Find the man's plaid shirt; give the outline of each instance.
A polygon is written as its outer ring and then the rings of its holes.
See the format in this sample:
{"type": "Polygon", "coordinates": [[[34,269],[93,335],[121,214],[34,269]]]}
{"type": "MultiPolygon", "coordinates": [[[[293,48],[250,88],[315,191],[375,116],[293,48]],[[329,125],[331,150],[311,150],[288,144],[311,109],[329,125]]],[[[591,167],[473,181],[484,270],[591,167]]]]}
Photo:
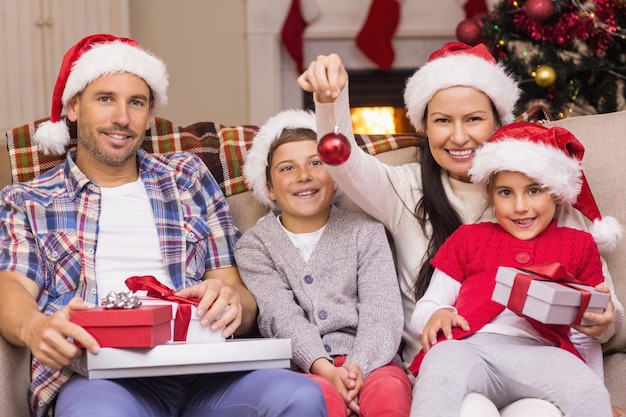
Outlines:
{"type": "MultiPolygon", "coordinates": [[[[37,301],[42,313],[49,315],[63,308],[73,297],[77,296],[94,305],[98,305],[95,271],[95,264],[101,196],[99,187],[85,176],[74,163],[75,153],[69,152],[65,163],[26,183],[18,183],[5,188],[0,194],[0,271],[15,271],[31,279],[38,284],[40,291],[37,301]]],[[[146,189],[153,209],[164,262],[177,289],[190,285],[201,281],[205,271],[235,266],[233,248],[239,234],[235,227],[224,195],[207,168],[197,156],[190,154],[149,154],[140,149],[137,158],[140,176],[146,189]]],[[[29,398],[33,415],[42,416],[53,412],[51,405],[60,387],[72,374],[71,369],[55,370],[43,366],[33,359],[31,388],[29,398]]]]}

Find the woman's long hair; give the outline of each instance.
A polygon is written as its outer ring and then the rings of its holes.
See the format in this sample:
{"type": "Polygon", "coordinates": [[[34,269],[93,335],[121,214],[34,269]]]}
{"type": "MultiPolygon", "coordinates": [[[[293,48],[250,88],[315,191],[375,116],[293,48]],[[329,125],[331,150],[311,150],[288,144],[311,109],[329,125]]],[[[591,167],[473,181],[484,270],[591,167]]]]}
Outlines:
{"type": "MultiPolygon", "coordinates": [[[[451,204],[445,192],[442,180],[442,167],[435,161],[427,142],[421,149],[419,159],[421,170],[423,192],[422,197],[418,203],[415,211],[415,215],[425,236],[428,236],[427,224],[430,224],[432,230],[427,250],[423,257],[422,264],[415,281],[415,296],[418,301],[424,294],[429,285],[434,269],[430,262],[447,238],[459,227],[463,224],[462,220],[451,204]]],[[[502,125],[495,105],[491,101],[491,106],[496,128],[502,125]]],[[[427,106],[423,119],[426,120],[428,110],[427,106]]]]}
{"type": "Polygon", "coordinates": [[[449,201],[444,189],[441,175],[443,170],[434,159],[427,144],[421,149],[420,158],[423,194],[416,208],[415,215],[425,236],[428,236],[427,225],[430,224],[432,231],[427,250],[424,256],[423,261],[415,282],[415,296],[418,301],[424,294],[429,285],[434,269],[430,262],[443,243],[462,223],[461,219],[449,201]]]}

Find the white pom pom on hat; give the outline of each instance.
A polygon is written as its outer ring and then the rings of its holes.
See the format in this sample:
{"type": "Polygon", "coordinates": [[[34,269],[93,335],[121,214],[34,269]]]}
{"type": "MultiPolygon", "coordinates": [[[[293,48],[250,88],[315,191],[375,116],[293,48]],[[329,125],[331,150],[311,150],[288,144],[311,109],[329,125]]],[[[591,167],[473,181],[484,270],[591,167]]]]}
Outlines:
{"type": "Polygon", "coordinates": [[[429,102],[438,91],[448,88],[458,86],[472,87],[486,94],[494,104],[502,125],[510,123],[514,120],[514,107],[520,95],[521,91],[516,81],[509,73],[503,65],[498,63],[483,44],[472,46],[459,42],[448,42],[440,49],[431,54],[427,63],[422,66],[408,79],[405,87],[404,96],[405,105],[409,119],[416,130],[425,130],[425,111],[429,102]]]}
{"type": "Polygon", "coordinates": [[[267,207],[273,209],[277,209],[276,204],[269,197],[267,182],[266,172],[268,165],[268,155],[272,144],[282,133],[286,129],[296,129],[303,128],[317,132],[315,114],[310,111],[295,109],[285,110],[268,119],[266,123],[260,127],[253,140],[252,146],[247,152],[243,168],[243,173],[247,184],[256,198],[267,207]]]}
{"type": "Polygon", "coordinates": [[[557,126],[549,128],[535,123],[517,122],[504,126],[496,131],[491,140],[477,149],[469,172],[471,181],[485,185],[495,173],[502,171],[514,171],[521,172],[537,181],[563,204],[571,205],[593,222],[589,230],[601,251],[613,250],[623,235],[623,228],[614,217],[602,217],[585,176],[582,167],[584,147],[570,131],[557,126]]]}
{"type": "Polygon", "coordinates": [[[103,75],[121,72],[128,72],[141,77],[151,89],[154,100],[153,109],[156,113],[167,105],[168,74],[164,62],[152,54],[142,49],[136,41],[128,38],[122,38],[107,34],[96,34],[85,37],[69,49],[64,56],[54,89],[50,119],[40,124],[35,132],[33,138],[41,151],[47,154],[63,154],[70,139],[69,132],[65,122],[61,117],[63,109],[75,95],[83,91],[87,85],[103,75]]]}

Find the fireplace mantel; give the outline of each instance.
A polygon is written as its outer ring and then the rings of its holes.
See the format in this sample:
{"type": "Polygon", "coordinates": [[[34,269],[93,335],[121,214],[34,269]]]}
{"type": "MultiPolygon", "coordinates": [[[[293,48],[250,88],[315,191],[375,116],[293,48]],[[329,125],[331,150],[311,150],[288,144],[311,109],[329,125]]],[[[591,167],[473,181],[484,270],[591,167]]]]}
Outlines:
{"type": "MultiPolygon", "coordinates": [[[[249,103],[249,123],[262,124],[271,116],[284,109],[302,107],[302,93],[296,82],[298,74],[294,62],[282,46],[280,34],[291,0],[247,0],[247,24],[249,103]]],[[[363,0],[301,0],[306,12],[313,11],[316,17],[307,27],[304,36],[304,62],[309,62],[319,54],[339,53],[347,69],[376,69],[375,65],[355,46],[354,39],[367,15],[370,3],[363,0]]],[[[464,17],[462,6],[455,0],[402,0],[401,5],[401,20],[393,41],[396,58],[392,69],[418,68],[426,61],[430,53],[449,40],[453,40],[456,26],[464,17]]]]}

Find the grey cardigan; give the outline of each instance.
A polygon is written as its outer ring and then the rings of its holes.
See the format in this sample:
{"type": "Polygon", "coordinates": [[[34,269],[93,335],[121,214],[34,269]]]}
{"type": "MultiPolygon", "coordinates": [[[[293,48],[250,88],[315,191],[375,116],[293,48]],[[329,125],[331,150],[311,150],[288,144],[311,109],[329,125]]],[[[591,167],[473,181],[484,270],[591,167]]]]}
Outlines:
{"type": "Polygon", "coordinates": [[[276,219],[276,213],[269,213],[243,235],[235,247],[236,262],[243,280],[257,300],[259,311],[258,323],[261,335],[265,337],[292,338],[293,359],[296,366],[308,373],[314,360],[322,357],[329,359],[338,355],[347,355],[346,361],[358,364],[366,377],[370,372],[394,360],[400,364],[398,353],[403,327],[403,309],[391,251],[383,225],[365,215],[347,212],[333,207],[326,227],[309,261],[305,261],[276,219]]]}

